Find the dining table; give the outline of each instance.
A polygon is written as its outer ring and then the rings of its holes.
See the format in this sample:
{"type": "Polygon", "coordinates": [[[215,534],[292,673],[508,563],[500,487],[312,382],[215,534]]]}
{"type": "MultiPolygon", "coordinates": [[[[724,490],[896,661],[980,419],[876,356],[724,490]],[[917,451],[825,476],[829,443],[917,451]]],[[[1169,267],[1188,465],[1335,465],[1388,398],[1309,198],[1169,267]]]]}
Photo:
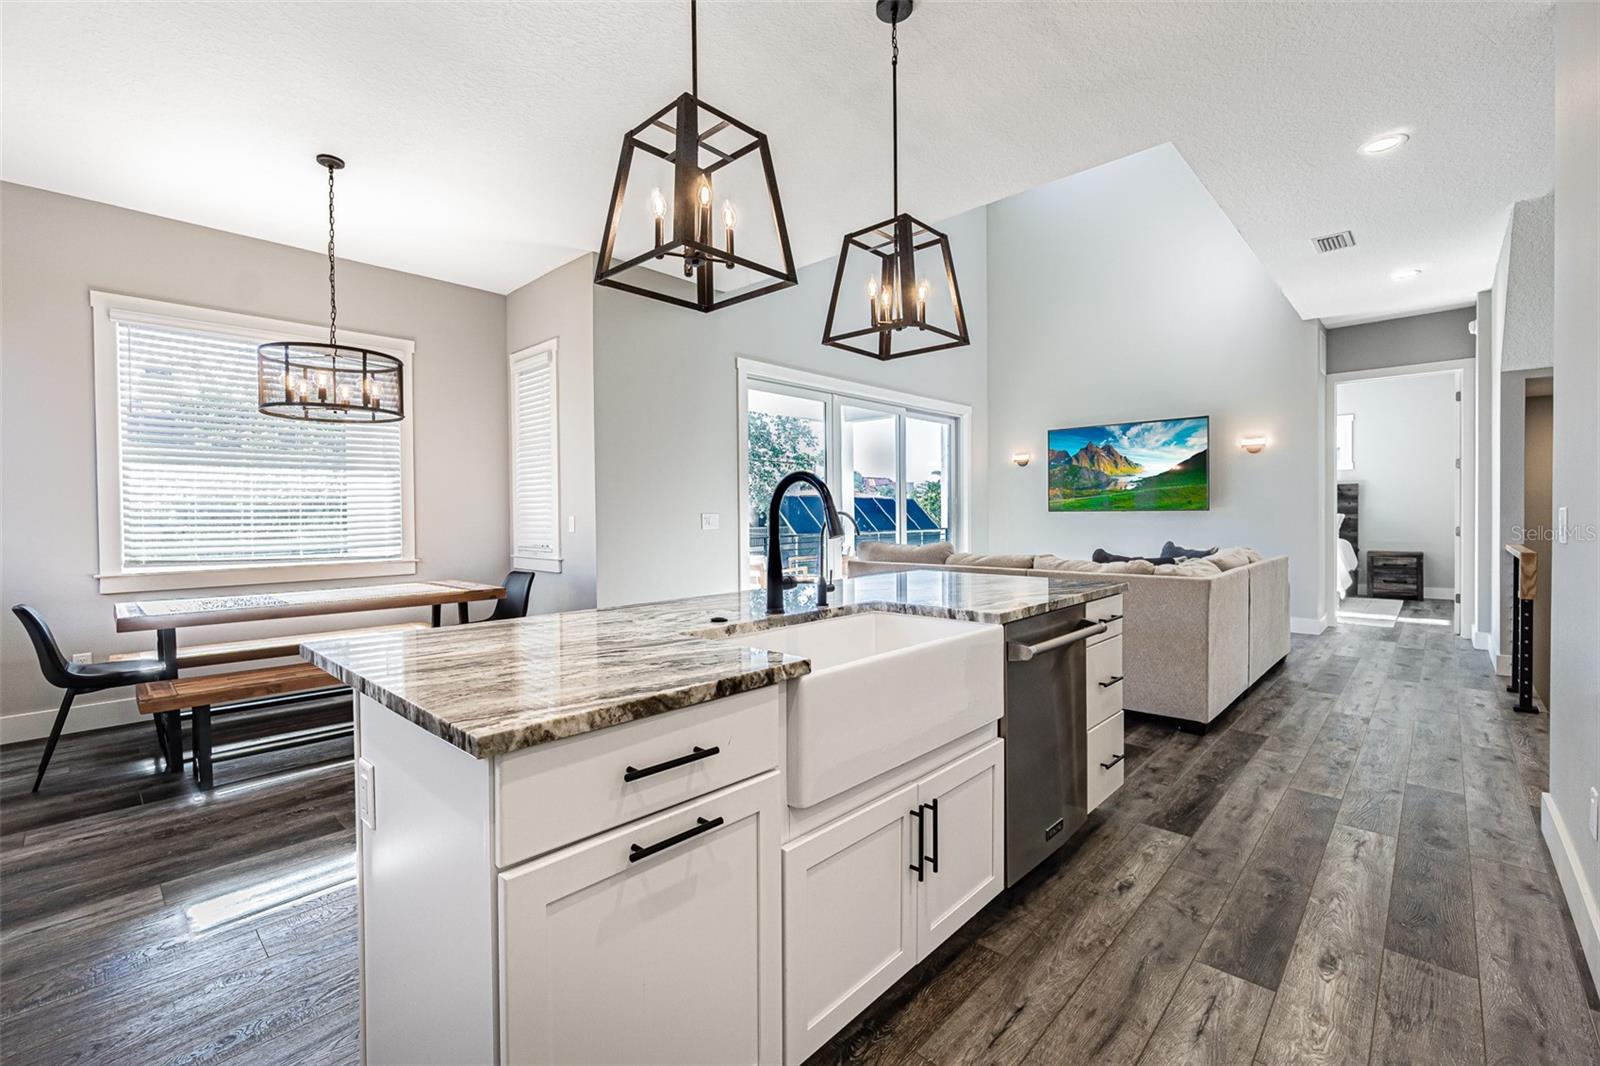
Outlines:
{"type": "Polygon", "coordinates": [[[459,622],[466,622],[469,603],[503,598],[504,586],[457,580],[423,580],[372,585],[288,591],[126,601],[115,605],[115,627],[118,632],[156,631],[157,654],[166,667],[167,677],[177,676],[177,629],[182,628],[299,617],[379,611],[430,606],[432,626],[441,625],[443,606],[456,603],[459,622]]]}

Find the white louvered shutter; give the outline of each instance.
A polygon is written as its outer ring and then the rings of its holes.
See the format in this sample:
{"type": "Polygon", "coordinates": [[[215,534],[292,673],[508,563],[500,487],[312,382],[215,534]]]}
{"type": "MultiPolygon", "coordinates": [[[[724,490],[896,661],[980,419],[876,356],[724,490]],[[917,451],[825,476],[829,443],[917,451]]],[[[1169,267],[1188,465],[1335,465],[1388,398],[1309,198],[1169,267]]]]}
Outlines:
{"type": "Polygon", "coordinates": [[[560,571],[560,520],[557,443],[558,439],[556,375],[556,347],[553,341],[513,355],[510,370],[512,456],[511,460],[512,554],[515,568],[551,571],[560,571]]]}
{"type": "Polygon", "coordinates": [[[266,416],[257,411],[256,345],[271,338],[120,318],[112,312],[116,332],[123,571],[130,572],[261,563],[395,560],[403,557],[402,440],[399,425],[314,424],[266,416]]]}

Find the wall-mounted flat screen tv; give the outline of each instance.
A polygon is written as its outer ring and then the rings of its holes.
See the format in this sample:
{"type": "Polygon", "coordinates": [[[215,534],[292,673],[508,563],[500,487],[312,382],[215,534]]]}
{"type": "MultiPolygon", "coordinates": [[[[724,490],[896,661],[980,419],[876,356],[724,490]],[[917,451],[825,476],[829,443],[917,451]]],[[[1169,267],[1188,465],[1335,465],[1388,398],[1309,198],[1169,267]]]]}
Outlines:
{"type": "Polygon", "coordinates": [[[1053,511],[1151,511],[1204,510],[1209,509],[1208,448],[1209,417],[1193,417],[1051,430],[1048,435],[1048,510],[1053,511]]]}

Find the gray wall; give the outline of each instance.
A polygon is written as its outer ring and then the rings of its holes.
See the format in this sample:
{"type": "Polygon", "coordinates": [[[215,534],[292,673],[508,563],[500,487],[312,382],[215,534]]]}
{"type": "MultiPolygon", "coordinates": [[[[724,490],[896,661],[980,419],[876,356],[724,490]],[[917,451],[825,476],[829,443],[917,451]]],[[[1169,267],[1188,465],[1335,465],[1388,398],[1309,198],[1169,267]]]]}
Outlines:
{"type": "Polygon", "coordinates": [[[1163,145],[992,204],[989,209],[990,363],[990,549],[1087,558],[1096,546],[1128,554],[1153,554],[1167,538],[1188,545],[1246,545],[1291,558],[1292,613],[1307,624],[1324,614],[1326,536],[1320,521],[1323,464],[1317,322],[1303,322],[1173,146],[1163,145]],[[1209,414],[1212,508],[1202,513],[1051,513],[1046,509],[1047,432],[1054,428],[1209,414]],[[1272,438],[1267,450],[1251,456],[1237,446],[1238,437],[1256,432],[1272,438]],[[1008,460],[1016,449],[1031,450],[1037,461],[1019,469],[1008,460]]]}
{"type": "Polygon", "coordinates": [[[1331,374],[1475,358],[1475,340],[1467,327],[1476,314],[1475,307],[1469,307],[1335,328],[1327,329],[1327,372],[1331,374]]]}
{"type": "Polygon", "coordinates": [[[1586,833],[1589,789],[1600,785],[1600,607],[1600,477],[1600,372],[1600,329],[1594,295],[1600,291],[1600,62],[1600,6],[1568,3],[1558,5],[1557,150],[1554,329],[1555,366],[1553,503],[1567,509],[1571,535],[1553,548],[1550,801],[1568,833],[1572,874],[1562,877],[1567,898],[1580,928],[1591,972],[1600,980],[1600,929],[1596,929],[1593,902],[1600,893],[1600,844],[1586,833]],[[1578,882],[1587,882],[1587,916],[1578,882]]]}
{"type": "MultiPolygon", "coordinates": [[[[972,337],[971,346],[884,363],[819,344],[837,262],[833,259],[801,269],[799,285],[707,316],[606,287],[595,290],[595,453],[596,457],[598,601],[604,606],[736,589],[742,557],[739,541],[741,495],[737,456],[736,357],[743,356],[878,386],[971,405],[974,409],[971,512],[976,526],[986,512],[988,326],[984,212],[981,208],[946,222],[972,337]],[[719,530],[701,531],[701,513],[719,514],[719,530]]],[[[972,542],[981,548],[983,530],[975,529],[972,542]]]]}
{"type": "Polygon", "coordinates": [[[1339,481],[1354,481],[1360,484],[1359,542],[1362,566],[1360,576],[1364,586],[1367,574],[1366,557],[1370,550],[1423,551],[1424,583],[1430,597],[1447,598],[1455,592],[1455,460],[1460,438],[1454,373],[1442,372],[1383,377],[1337,384],[1337,412],[1354,414],[1354,468],[1337,472],[1339,481]]]}
{"type": "MultiPolygon", "coordinates": [[[[88,295],[91,288],[306,322],[326,320],[326,261],[323,255],[8,183],[0,187],[0,379],[5,384],[0,404],[0,529],[0,603],[30,602],[43,610],[66,650],[105,653],[154,646],[150,635],[113,633],[113,604],[120,598],[98,594],[92,331],[88,295]]],[[[413,424],[419,576],[499,580],[508,564],[506,417],[503,406],[486,406],[486,398],[503,398],[505,385],[505,299],[499,295],[354,263],[339,264],[341,325],[415,340],[413,424]]],[[[43,684],[24,635],[9,613],[0,626],[0,706],[7,738],[43,734],[60,695],[43,684]]],[[[115,691],[83,701],[72,713],[77,729],[131,718],[131,694],[115,691]]],[[[303,622],[252,625],[247,634],[304,631],[303,622]]],[[[226,626],[204,632],[207,640],[247,635],[226,626]]],[[[333,617],[327,627],[360,623],[333,617]]]]}
{"type": "Polygon", "coordinates": [[[1513,207],[1497,268],[1495,336],[1499,345],[1496,359],[1503,372],[1548,368],[1553,362],[1553,313],[1554,192],[1533,200],[1519,201],[1513,207]]]}
{"type": "Polygon", "coordinates": [[[542,613],[593,607],[596,601],[596,518],[594,449],[594,255],[589,253],[508,294],[506,305],[506,341],[509,354],[553,338],[558,338],[559,493],[562,510],[561,550],[563,557],[561,574],[540,573],[535,582],[532,611],[542,613]]]}

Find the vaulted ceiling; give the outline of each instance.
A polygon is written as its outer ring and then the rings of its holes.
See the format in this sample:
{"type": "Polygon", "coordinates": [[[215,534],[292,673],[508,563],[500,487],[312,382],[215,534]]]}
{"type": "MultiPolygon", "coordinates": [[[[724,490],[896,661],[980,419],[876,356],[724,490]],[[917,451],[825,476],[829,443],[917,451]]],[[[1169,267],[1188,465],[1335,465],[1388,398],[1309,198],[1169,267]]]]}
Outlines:
{"type": "MultiPolygon", "coordinates": [[[[340,251],[351,258],[505,293],[597,244],[622,131],[688,87],[688,3],[236,3],[201,4],[9,3],[3,7],[4,179],[312,249],[324,241],[323,176],[311,157],[335,151],[351,163],[340,179],[340,251]]],[[[1055,3],[924,0],[902,30],[902,205],[936,220],[1165,141],[1176,145],[1303,316],[1349,322],[1464,303],[1490,282],[1509,204],[1548,191],[1553,177],[1553,13],[1545,3],[1055,3]],[[1383,157],[1357,151],[1369,137],[1398,128],[1412,133],[1408,145],[1383,157]],[[1350,229],[1355,248],[1319,256],[1310,238],[1350,229]],[[1401,283],[1390,274],[1413,266],[1423,273],[1401,283]]],[[[702,96],[770,134],[797,257],[802,264],[835,254],[841,234],[888,214],[888,32],[866,0],[745,2],[709,0],[700,6],[702,96]]]]}

